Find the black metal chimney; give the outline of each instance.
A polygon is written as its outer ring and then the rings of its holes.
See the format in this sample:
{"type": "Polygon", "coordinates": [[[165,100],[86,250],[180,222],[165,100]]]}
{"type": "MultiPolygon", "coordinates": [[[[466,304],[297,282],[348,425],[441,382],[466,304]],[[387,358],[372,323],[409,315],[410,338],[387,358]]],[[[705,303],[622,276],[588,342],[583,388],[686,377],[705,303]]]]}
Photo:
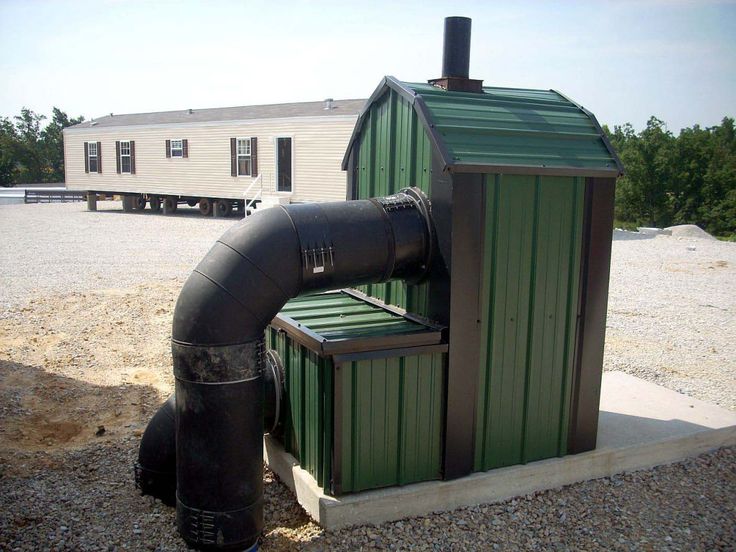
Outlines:
{"type": "Polygon", "coordinates": [[[473,92],[478,93],[482,92],[482,80],[469,79],[470,44],[471,32],[471,19],[466,17],[447,17],[445,20],[442,77],[438,79],[431,79],[429,83],[449,91],[473,92]]]}
{"type": "Polygon", "coordinates": [[[442,77],[469,78],[470,41],[471,35],[471,19],[464,17],[447,17],[445,20],[442,77]]]}

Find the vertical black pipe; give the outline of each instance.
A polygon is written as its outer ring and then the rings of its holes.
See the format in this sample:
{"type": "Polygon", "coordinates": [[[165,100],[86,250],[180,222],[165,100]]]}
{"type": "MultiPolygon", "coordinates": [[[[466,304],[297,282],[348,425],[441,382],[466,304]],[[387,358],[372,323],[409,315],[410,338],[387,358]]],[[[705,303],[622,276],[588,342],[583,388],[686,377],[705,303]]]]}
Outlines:
{"type": "Polygon", "coordinates": [[[445,22],[442,77],[469,78],[469,73],[470,48],[471,30],[471,19],[466,17],[446,17],[445,22]]]}

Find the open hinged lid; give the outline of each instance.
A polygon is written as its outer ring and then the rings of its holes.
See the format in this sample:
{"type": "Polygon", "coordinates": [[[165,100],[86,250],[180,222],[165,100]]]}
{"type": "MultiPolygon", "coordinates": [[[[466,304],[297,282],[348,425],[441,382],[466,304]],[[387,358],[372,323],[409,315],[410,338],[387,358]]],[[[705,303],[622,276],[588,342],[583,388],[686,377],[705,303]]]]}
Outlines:
{"type": "Polygon", "coordinates": [[[325,293],[302,296],[289,301],[271,322],[272,326],[283,330],[315,352],[327,354],[339,354],[433,345],[442,343],[442,327],[416,319],[397,308],[385,305],[374,299],[353,290],[340,290],[325,293]]]}

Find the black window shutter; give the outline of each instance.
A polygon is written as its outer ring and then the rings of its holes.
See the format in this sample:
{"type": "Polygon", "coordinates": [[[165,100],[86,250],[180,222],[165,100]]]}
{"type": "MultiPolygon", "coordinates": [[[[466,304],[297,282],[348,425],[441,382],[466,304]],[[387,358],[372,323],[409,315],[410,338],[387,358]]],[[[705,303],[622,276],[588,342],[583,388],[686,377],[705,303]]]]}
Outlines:
{"type": "Polygon", "coordinates": [[[166,157],[169,158],[171,157],[171,142],[170,140],[166,140],[165,142],[166,150],[166,157]]]}
{"type": "Polygon", "coordinates": [[[101,159],[101,142],[97,142],[97,171],[98,173],[102,173],[101,159]]]}
{"type": "Polygon", "coordinates": [[[182,140],[183,158],[188,158],[188,141],[187,139],[184,139],[182,140]]]}
{"type": "Polygon", "coordinates": [[[85,173],[89,173],[89,147],[87,142],[84,142],[84,159],[85,173]]]}
{"type": "Polygon", "coordinates": [[[130,141],[130,146],[131,174],[135,174],[136,173],[135,164],[135,143],[134,141],[130,141]]]}
{"type": "Polygon", "coordinates": [[[251,176],[258,176],[257,153],[257,138],[252,136],[251,141],[251,176]]]}
{"type": "Polygon", "coordinates": [[[237,176],[237,167],[236,144],[236,138],[230,138],[231,161],[231,176],[237,176]]]}
{"type": "Polygon", "coordinates": [[[116,141],[116,166],[117,174],[121,174],[121,167],[120,146],[120,141],[116,141]]]}

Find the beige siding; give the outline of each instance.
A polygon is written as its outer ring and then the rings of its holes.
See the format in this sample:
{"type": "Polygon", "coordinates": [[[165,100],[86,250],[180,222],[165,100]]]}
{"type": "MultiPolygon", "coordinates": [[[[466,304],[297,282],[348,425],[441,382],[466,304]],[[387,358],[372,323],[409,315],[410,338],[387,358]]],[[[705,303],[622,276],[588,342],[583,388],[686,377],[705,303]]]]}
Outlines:
{"type": "Polygon", "coordinates": [[[264,194],[276,195],[275,150],[277,137],[291,137],[293,150],[293,192],[285,195],[295,202],[342,200],[346,198],[346,176],[340,165],[357,117],[333,117],[274,120],[140,127],[135,126],[111,128],[67,129],[64,133],[66,184],[69,189],[215,197],[240,199],[254,178],[230,176],[230,137],[258,137],[258,169],[262,176],[264,194]],[[116,174],[115,144],[116,140],[135,140],[136,174],[116,174]],[[102,146],[102,174],[84,172],[84,141],[100,141],[102,146]],[[165,148],[166,139],[188,139],[188,158],[167,158],[165,148]]]}

